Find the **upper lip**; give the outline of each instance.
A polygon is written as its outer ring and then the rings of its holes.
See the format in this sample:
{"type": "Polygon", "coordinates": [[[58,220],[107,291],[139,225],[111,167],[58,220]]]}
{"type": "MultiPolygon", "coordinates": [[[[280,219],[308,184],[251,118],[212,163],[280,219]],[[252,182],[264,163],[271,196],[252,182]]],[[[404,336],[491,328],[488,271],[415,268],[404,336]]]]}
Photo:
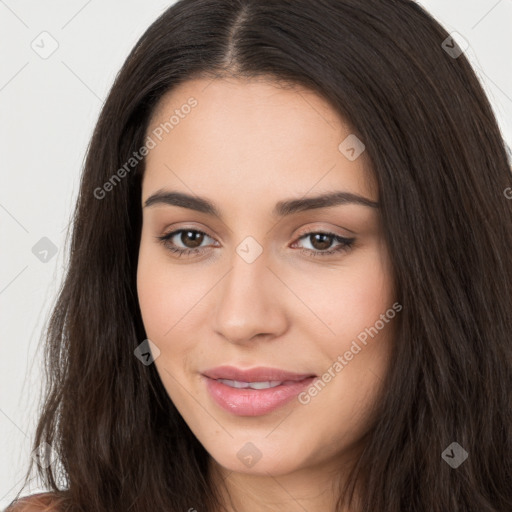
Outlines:
{"type": "Polygon", "coordinates": [[[299,381],[309,377],[314,377],[314,373],[301,373],[289,372],[278,368],[262,367],[256,367],[248,369],[242,369],[231,366],[221,366],[209,369],[203,372],[204,376],[214,379],[225,379],[246,382],[288,381],[299,381]]]}

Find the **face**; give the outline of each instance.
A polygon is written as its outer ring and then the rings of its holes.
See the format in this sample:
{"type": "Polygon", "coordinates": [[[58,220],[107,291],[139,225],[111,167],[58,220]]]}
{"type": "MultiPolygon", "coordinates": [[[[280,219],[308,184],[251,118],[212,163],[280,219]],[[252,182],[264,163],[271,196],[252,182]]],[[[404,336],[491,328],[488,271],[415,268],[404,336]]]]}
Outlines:
{"type": "Polygon", "coordinates": [[[151,139],[142,189],[143,222],[137,277],[139,302],[147,337],[159,349],[154,364],[170,397],[188,425],[219,467],[236,472],[280,475],[316,466],[337,466],[351,455],[368,429],[371,408],[382,389],[381,383],[388,367],[395,312],[391,271],[378,208],[358,202],[326,204],[299,201],[343,191],[377,203],[379,194],[368,170],[367,153],[350,152],[342,143],[352,132],[325,100],[303,88],[283,88],[269,81],[209,80],[198,79],[181,84],[162,99],[151,120],[147,134],[151,139]],[[235,367],[236,374],[214,369],[223,366],[235,367]]]}

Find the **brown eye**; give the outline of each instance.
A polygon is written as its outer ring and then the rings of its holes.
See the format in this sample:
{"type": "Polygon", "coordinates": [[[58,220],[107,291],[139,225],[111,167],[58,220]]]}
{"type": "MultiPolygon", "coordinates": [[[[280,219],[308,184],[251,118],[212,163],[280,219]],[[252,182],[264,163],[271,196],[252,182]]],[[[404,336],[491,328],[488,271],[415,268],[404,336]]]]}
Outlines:
{"type": "Polygon", "coordinates": [[[335,237],[331,235],[323,233],[316,233],[308,235],[312,245],[315,249],[322,251],[330,248],[331,245],[335,237]]]}
{"type": "MultiPolygon", "coordinates": [[[[166,235],[156,237],[170,252],[175,253],[178,257],[201,253],[209,247],[200,245],[208,238],[213,239],[205,233],[198,230],[187,228],[174,231],[166,235]]],[[[302,235],[299,239],[309,241],[312,248],[301,248],[301,252],[313,256],[328,256],[350,250],[355,241],[355,238],[344,238],[334,233],[322,232],[310,232],[302,235]],[[332,248],[333,242],[337,242],[337,245],[332,248]]]]}
{"type": "Polygon", "coordinates": [[[201,245],[204,238],[205,234],[201,232],[193,230],[182,230],[179,236],[179,240],[184,244],[186,248],[189,248],[193,249],[201,245]]]}
{"type": "Polygon", "coordinates": [[[206,246],[201,246],[205,239],[205,237],[212,239],[207,234],[201,231],[193,229],[181,229],[162,236],[156,237],[168,250],[180,256],[190,255],[188,254],[203,252],[206,246]]]}
{"type": "Polygon", "coordinates": [[[311,248],[302,248],[301,251],[302,252],[315,257],[318,256],[328,256],[345,251],[349,251],[355,242],[355,238],[347,238],[339,236],[334,233],[322,232],[308,232],[299,237],[299,241],[304,240],[310,243],[311,248]],[[337,242],[339,244],[332,247],[333,242],[337,242]]]}

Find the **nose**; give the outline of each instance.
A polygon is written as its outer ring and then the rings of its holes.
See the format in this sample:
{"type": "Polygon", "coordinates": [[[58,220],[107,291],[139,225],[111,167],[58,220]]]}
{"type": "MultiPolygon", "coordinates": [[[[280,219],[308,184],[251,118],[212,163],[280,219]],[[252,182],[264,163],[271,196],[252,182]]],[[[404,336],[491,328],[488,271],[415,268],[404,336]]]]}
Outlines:
{"type": "Polygon", "coordinates": [[[232,268],[219,284],[215,320],[215,331],[232,343],[241,344],[249,342],[258,336],[272,339],[282,334],[287,329],[286,298],[286,288],[268,267],[267,261],[262,255],[252,263],[248,263],[235,254],[232,261],[232,268]]]}

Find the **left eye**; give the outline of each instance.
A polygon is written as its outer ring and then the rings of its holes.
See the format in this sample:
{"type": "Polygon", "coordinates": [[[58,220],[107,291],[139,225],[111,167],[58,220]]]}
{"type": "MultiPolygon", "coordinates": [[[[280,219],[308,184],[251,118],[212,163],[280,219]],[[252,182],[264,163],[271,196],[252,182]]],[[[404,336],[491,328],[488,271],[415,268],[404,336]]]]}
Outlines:
{"type": "MultiPolygon", "coordinates": [[[[213,239],[203,232],[199,230],[191,229],[181,229],[156,238],[170,251],[176,254],[180,257],[184,255],[196,254],[204,251],[205,247],[200,247],[202,242],[207,238],[213,239]],[[175,243],[174,238],[186,247],[180,247],[175,243]]],[[[313,256],[325,256],[344,251],[348,251],[352,246],[356,238],[348,238],[342,237],[333,233],[312,231],[301,235],[298,240],[306,239],[313,240],[313,248],[314,249],[302,248],[300,252],[305,252],[313,256]],[[339,245],[329,249],[333,241],[337,241],[339,245]],[[319,244],[321,247],[315,247],[314,244],[319,244]]]]}
{"type": "Polygon", "coordinates": [[[174,253],[178,253],[179,255],[199,252],[203,249],[197,247],[201,244],[205,237],[210,238],[207,234],[199,230],[185,229],[180,229],[157,238],[164,244],[164,246],[174,253]],[[183,248],[175,246],[176,244],[173,240],[176,236],[180,242],[184,244],[190,243],[192,248],[186,246],[183,248]],[[186,241],[188,237],[190,242],[186,241]]]}

